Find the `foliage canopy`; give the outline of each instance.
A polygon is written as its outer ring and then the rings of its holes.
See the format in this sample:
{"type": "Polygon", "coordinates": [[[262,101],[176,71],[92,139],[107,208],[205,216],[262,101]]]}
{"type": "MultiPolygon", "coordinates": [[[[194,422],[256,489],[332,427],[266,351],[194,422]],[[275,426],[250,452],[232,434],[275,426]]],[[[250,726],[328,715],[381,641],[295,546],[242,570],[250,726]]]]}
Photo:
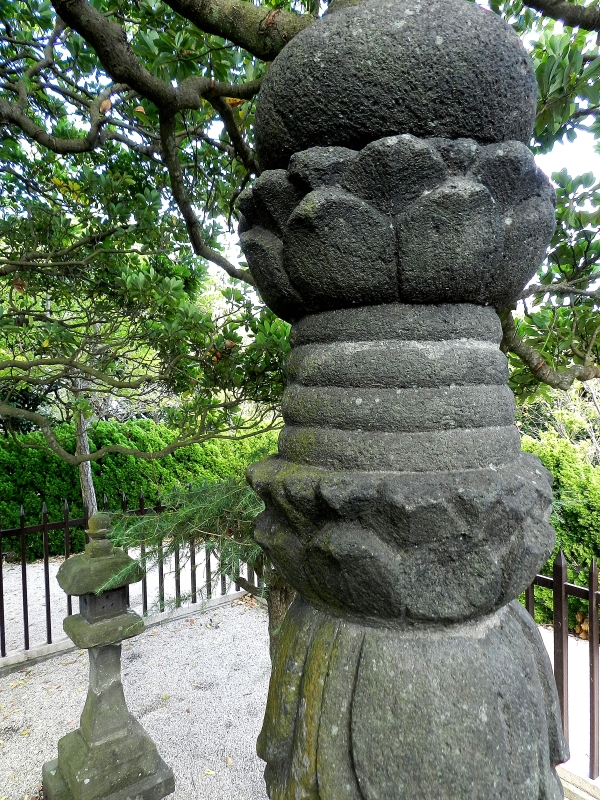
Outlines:
{"type": "MultiPolygon", "coordinates": [[[[247,266],[224,249],[223,235],[236,227],[235,199],[260,171],[253,152],[253,109],[267,65],[290,39],[327,9],[322,0],[214,0],[204,3],[187,0],[0,0],[0,187],[6,201],[0,214],[0,294],[1,298],[0,413],[16,427],[30,424],[42,430],[47,445],[73,464],[102,455],[62,451],[52,429],[62,401],[65,417],[97,411],[98,397],[116,393],[123,404],[158,392],[167,421],[179,427],[178,445],[226,432],[243,423],[240,412],[250,400],[275,410],[282,389],[287,327],[257,303],[247,266]],[[219,312],[197,298],[208,290],[207,265],[219,267],[229,281],[219,312]]],[[[501,309],[505,348],[513,365],[513,389],[522,396],[599,376],[600,328],[597,318],[600,185],[592,175],[570,177],[565,171],[555,176],[558,187],[558,226],[547,261],[523,296],[525,315],[501,309]]],[[[543,153],[564,137],[573,141],[582,129],[600,136],[600,54],[597,43],[600,16],[595,3],[566,0],[491,0],[489,7],[515,27],[532,55],[541,92],[532,149],[543,153]]],[[[330,8],[352,5],[356,0],[331,0],[330,8]]]]}

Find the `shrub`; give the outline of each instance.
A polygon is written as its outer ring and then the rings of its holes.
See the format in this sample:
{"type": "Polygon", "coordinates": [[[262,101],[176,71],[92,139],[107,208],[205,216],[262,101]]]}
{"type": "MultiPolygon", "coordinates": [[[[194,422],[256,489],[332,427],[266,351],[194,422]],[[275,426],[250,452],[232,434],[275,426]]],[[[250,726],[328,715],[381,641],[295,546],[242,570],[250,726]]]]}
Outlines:
{"type": "MultiPolygon", "coordinates": [[[[551,575],[553,562],[559,550],[563,550],[567,561],[569,581],[581,585],[587,585],[590,564],[593,557],[600,559],[600,467],[590,465],[584,444],[574,443],[560,436],[553,430],[538,433],[538,439],[523,435],[522,444],[523,449],[536,455],[553,475],[553,510],[551,521],[556,531],[557,541],[552,557],[543,569],[544,574],[551,575]]],[[[551,611],[552,607],[551,592],[536,588],[536,598],[539,602],[539,621],[549,622],[552,617],[551,611]]],[[[572,624],[574,624],[574,615],[579,609],[587,610],[587,603],[571,597],[569,604],[572,624]]]]}
{"type": "MultiPolygon", "coordinates": [[[[143,492],[148,505],[176,487],[241,477],[249,464],[275,451],[277,432],[268,432],[243,440],[211,440],[178,450],[164,458],[150,461],[113,453],[91,465],[99,504],[106,493],[110,509],[116,510],[121,508],[121,491],[126,493],[131,509],[139,506],[139,493],[143,492]]],[[[65,499],[69,504],[71,518],[84,516],[77,468],[67,464],[46,450],[25,448],[10,439],[0,441],[0,523],[3,529],[19,526],[19,508],[24,505],[26,525],[40,523],[42,504],[46,503],[49,521],[62,520],[65,499]]],[[[159,450],[176,437],[168,427],[147,420],[125,422],[98,422],[89,429],[90,447],[96,449],[109,444],[120,444],[146,451],[159,450]]],[[[58,427],[57,434],[62,444],[73,452],[75,444],[74,425],[66,424],[58,427]]],[[[41,534],[28,535],[27,558],[40,558],[43,554],[41,534]]],[[[65,552],[62,531],[50,532],[50,550],[53,555],[65,552]]],[[[42,437],[38,432],[20,436],[18,442],[41,445],[42,437]]],[[[72,550],[81,550],[84,542],[83,532],[72,531],[72,550]]],[[[6,538],[3,543],[3,551],[20,548],[18,540],[6,538]]]]}

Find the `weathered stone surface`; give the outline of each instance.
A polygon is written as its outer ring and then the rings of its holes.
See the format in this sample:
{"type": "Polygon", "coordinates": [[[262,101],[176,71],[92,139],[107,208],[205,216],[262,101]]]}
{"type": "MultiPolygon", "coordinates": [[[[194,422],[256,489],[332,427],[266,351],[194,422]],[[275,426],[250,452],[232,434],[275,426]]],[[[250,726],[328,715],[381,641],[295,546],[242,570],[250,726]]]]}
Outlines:
{"type": "MultiPolygon", "coordinates": [[[[112,548],[111,554],[92,558],[86,553],[79,554],[72,556],[63,563],[57,572],[57,581],[66,594],[75,595],[93,594],[97,592],[111,579],[118,575],[125,568],[134,564],[134,560],[119,548],[112,548]]],[[[122,578],[114,587],[124,586],[139,581],[144,576],[139,567],[132,576],[122,578]]]]}
{"type": "Polygon", "coordinates": [[[127,590],[125,586],[121,588],[104,592],[99,595],[92,594],[80,595],[79,602],[80,613],[87,622],[92,623],[124,613],[127,609],[127,590]]]}
{"type": "MultiPolygon", "coordinates": [[[[141,800],[161,800],[174,791],[174,780],[172,771],[161,758],[155,774],[146,778],[141,779],[135,786],[119,790],[103,798],[102,800],[131,800],[132,796],[141,800]]],[[[73,796],[58,769],[58,759],[44,764],[42,771],[44,789],[53,800],[73,800],[73,796]]]]}
{"type": "Polygon", "coordinates": [[[301,318],[306,312],[305,306],[299,294],[294,288],[283,268],[283,243],[277,236],[261,227],[255,227],[240,235],[241,246],[248,262],[249,269],[258,286],[265,303],[279,316],[286,321],[293,322],[301,318]]]}
{"type": "Polygon", "coordinates": [[[292,212],[307,192],[299,187],[289,179],[287,171],[283,170],[271,170],[262,173],[255,182],[252,188],[253,198],[259,224],[281,236],[292,212]]]}
{"type": "Polygon", "coordinates": [[[263,182],[278,188],[281,214],[267,213],[258,193],[241,198],[242,230],[270,230],[275,257],[249,257],[260,291],[284,286],[297,294],[295,319],[278,455],[251,467],[247,477],[266,505],[257,522],[255,539],[300,596],[288,613],[278,641],[265,720],[259,743],[270,800],[560,800],[562,791],[553,766],[567,756],[551,670],[534,623],[514,600],[529,584],[552,550],[550,476],[536,459],[520,452],[498,316],[492,308],[512,304],[541,262],[554,227],[554,192],[527,149],[535,115],[537,91],[533,69],[517,37],[493,14],[463,0],[333,0],[328,14],[294,39],[273,63],[262,86],[256,116],[256,139],[263,182]],[[293,209],[289,182],[305,193],[293,209]]]}
{"type": "Polygon", "coordinates": [[[359,388],[372,386],[393,388],[440,387],[477,384],[502,385],[508,381],[508,370],[506,358],[495,343],[452,339],[445,341],[409,341],[395,340],[346,342],[309,345],[304,345],[294,348],[288,361],[288,379],[306,386],[330,386],[359,388]]]}
{"type": "Polygon", "coordinates": [[[59,583],[66,592],[80,596],[80,613],[64,619],[64,629],[76,645],[89,650],[90,672],[88,692],[79,727],[58,741],[58,759],[43,765],[43,790],[45,800],[160,800],[174,791],[174,775],[161,759],[154,744],[138,722],[130,715],[125,702],[120,672],[121,641],[141,633],[144,628],[144,620],[127,606],[126,585],[139,579],[142,574],[141,568],[116,583],[118,587],[104,592],[99,591],[107,581],[118,577],[123,568],[132,566],[133,560],[110,543],[110,517],[106,514],[95,514],[89,521],[89,541],[84,554],[67,559],[59,571],[59,583]]]}
{"type": "Polygon", "coordinates": [[[257,284],[268,304],[286,319],[296,321],[309,312],[345,307],[386,303],[436,304],[454,302],[502,307],[514,302],[541,262],[554,228],[554,190],[524,144],[514,141],[482,146],[472,140],[420,139],[408,134],[375,140],[359,152],[337,147],[315,147],[294,156],[288,174],[283,170],[266,171],[259,177],[252,194],[242,193],[239,206],[243,214],[240,228],[242,245],[257,284]]]}
{"type": "MultiPolygon", "coordinates": [[[[487,780],[473,783],[469,764],[457,763],[446,773],[430,773],[432,761],[411,771],[418,777],[408,795],[409,766],[387,771],[367,746],[374,722],[366,717],[369,702],[377,704],[375,740],[392,736],[395,763],[413,759],[424,741],[405,747],[409,729],[390,723],[382,699],[382,665],[363,679],[364,701],[360,714],[347,690],[353,679],[345,670],[351,666],[358,681],[361,634],[366,642],[385,626],[394,627],[383,649],[391,674],[398,670],[397,652],[406,644],[405,631],[421,629],[424,649],[418,658],[433,658],[436,642],[452,639],[453,625],[470,619],[478,627],[482,616],[501,609],[527,587],[552,550],[555,535],[547,520],[551,506],[550,477],[535,458],[519,453],[519,435],[514,423],[514,400],[506,384],[506,358],[498,349],[499,321],[493,309],[466,305],[387,305],[335,310],[305,317],[294,327],[279,455],[249,468],[248,478],[267,506],[257,521],[255,538],[295,589],[330,621],[322,644],[308,644],[303,622],[296,645],[306,656],[306,702],[294,722],[287,716],[275,730],[269,709],[258,749],[267,761],[266,779],[271,798],[310,797],[328,799],[396,796],[389,786],[402,786],[400,797],[486,798],[487,780]],[[355,745],[341,735],[315,737],[310,726],[327,709],[339,732],[357,724],[363,771],[355,771],[355,745]],[[282,729],[302,725],[302,747],[289,730],[279,739],[282,729]],[[331,687],[335,702],[329,705],[322,681],[331,687]],[[338,665],[331,660],[339,645],[344,661],[338,665]],[[335,776],[344,775],[343,793],[335,776]]],[[[563,757],[554,737],[531,720],[532,706],[521,716],[512,709],[483,727],[485,737],[475,759],[481,769],[501,728],[507,747],[519,747],[524,729],[546,749],[545,762],[536,754],[516,760],[513,772],[503,763],[494,774],[499,798],[518,797],[528,800],[560,797],[552,765],[563,757]]],[[[510,685],[516,673],[489,677],[477,635],[465,644],[469,663],[460,700],[468,720],[458,722],[452,700],[447,715],[457,734],[464,723],[470,748],[481,723],[465,700],[470,696],[498,710],[491,686],[510,685]],[[468,686],[482,670],[487,677],[481,696],[468,686]]],[[[294,697],[295,671],[289,653],[276,663],[268,707],[281,714],[275,694],[294,697]]],[[[543,672],[547,668],[534,644],[522,656],[543,672]]],[[[321,642],[318,611],[309,611],[311,642],[321,642]]],[[[552,685],[540,681],[535,702],[540,708],[553,693],[552,685]]],[[[446,689],[457,678],[453,667],[435,680],[446,689]]],[[[403,717],[403,702],[413,708],[403,695],[395,704],[395,715],[403,717]]],[[[459,754],[450,747],[445,758],[459,762],[459,754]]],[[[444,643],[439,658],[455,658],[444,643]]],[[[550,728],[558,722],[548,708],[550,728]]],[[[417,655],[405,670],[416,670],[417,655]]],[[[418,690],[415,702],[427,701],[418,690]]]]}
{"type": "Polygon", "coordinates": [[[309,191],[326,186],[341,185],[346,171],[358,155],[357,151],[342,147],[315,147],[293,155],[290,160],[288,172],[290,178],[293,182],[309,191]]]}
{"type": "Polygon", "coordinates": [[[528,142],[536,113],[537,87],[533,68],[517,35],[500,18],[462,0],[431,0],[424,14],[419,0],[368,0],[360,5],[329,15],[296,36],[274,61],[263,83],[256,112],[256,145],[262,169],[286,168],[292,154],[317,145],[337,145],[359,150],[373,140],[404,133],[420,137],[471,138],[483,143],[513,140],[528,142]]]}
{"type": "Polygon", "coordinates": [[[538,657],[539,635],[523,621],[523,611],[514,603],[474,624],[433,629],[410,626],[393,629],[358,626],[316,611],[297,599],[286,618],[273,671],[266,714],[258,745],[258,754],[267,761],[266,780],[271,800],[308,796],[317,800],[370,800],[392,798],[431,800],[559,800],[563,793],[552,764],[568,757],[568,747],[563,739],[549,662],[538,657]]]}
{"type": "Polygon", "coordinates": [[[514,425],[494,428],[460,429],[431,432],[415,432],[403,433],[345,430],[315,427],[309,428],[286,426],[279,436],[279,453],[282,458],[301,464],[310,464],[332,470],[348,469],[361,471],[390,470],[421,472],[436,470],[477,469],[490,465],[497,467],[513,459],[519,451],[520,437],[514,425]]]}
{"type": "Polygon", "coordinates": [[[250,227],[256,226],[260,224],[257,210],[254,201],[253,188],[245,188],[240,194],[237,200],[237,206],[243,217],[243,224],[240,225],[239,233],[241,234],[250,227]]]}
{"type": "Polygon", "coordinates": [[[355,619],[411,619],[456,621],[494,610],[524,591],[553,548],[554,534],[547,521],[551,500],[549,475],[533,457],[523,454],[502,467],[444,472],[386,472],[383,462],[378,472],[336,471],[291,463],[276,457],[248,469],[251,482],[268,507],[257,523],[256,538],[303,596],[355,619]],[[448,564],[461,564],[459,571],[450,570],[448,564]]]}
{"type": "Polygon", "coordinates": [[[433,189],[443,182],[447,174],[446,166],[436,149],[428,141],[405,134],[399,136],[380,139],[366,146],[347,170],[343,180],[344,187],[349,191],[370,202],[385,215],[395,216],[404,211],[406,207],[424,193],[433,189]]]}
{"type": "Polygon", "coordinates": [[[396,296],[396,264],[394,231],[390,221],[363,200],[337,189],[323,188],[309,193],[296,208],[290,218],[285,232],[283,256],[284,268],[308,308],[312,307],[325,308],[343,305],[393,302],[396,296]]]}
{"type": "Polygon", "coordinates": [[[462,175],[467,172],[479,154],[480,148],[473,139],[461,138],[454,140],[436,137],[428,139],[429,144],[437,150],[443,160],[450,175],[462,175]]]}
{"type": "Polygon", "coordinates": [[[62,624],[65,632],[77,647],[85,649],[118,643],[123,640],[139,635],[144,629],[144,621],[138,614],[129,609],[128,611],[115,617],[91,623],[78,614],[66,617],[62,624]]]}
{"type": "Polygon", "coordinates": [[[330,428],[370,431],[420,432],[466,428],[512,425],[515,419],[514,397],[508,386],[471,385],[463,386],[453,385],[442,389],[420,388],[397,389],[379,388],[315,387],[291,383],[284,393],[282,410],[287,424],[294,426],[318,426],[330,428]]]}
{"type": "Polygon", "coordinates": [[[493,309],[472,305],[410,305],[396,303],[376,308],[370,307],[347,308],[305,316],[292,328],[290,339],[293,349],[305,344],[324,343],[387,341],[447,341],[458,342],[465,339],[496,344],[502,339],[502,328],[497,314],[493,309]]]}
{"type": "Polygon", "coordinates": [[[114,645],[90,649],[90,684],[79,728],[60,739],[58,745],[58,760],[45,764],[43,771],[44,797],[48,800],[159,800],[174,791],[174,775],[160,757],[153,742],[143,728],[127,711],[120,675],[121,645],[114,645]]]}
{"type": "Polygon", "coordinates": [[[518,205],[521,201],[534,197],[538,197],[555,207],[555,191],[545,175],[536,165],[533,154],[525,144],[515,141],[511,141],[482,148],[478,151],[476,160],[469,171],[469,175],[488,189],[496,202],[504,209],[518,205]]]}
{"type": "Polygon", "coordinates": [[[555,230],[555,216],[552,204],[542,197],[534,196],[522,202],[507,212],[504,221],[504,252],[502,264],[495,273],[489,276],[486,294],[492,304],[499,308],[504,307],[507,295],[502,289],[506,275],[510,275],[514,286],[525,286],[537,272],[531,265],[543,263],[548,244],[555,230]]]}
{"type": "MultiPolygon", "coordinates": [[[[398,220],[399,275],[399,293],[401,299],[422,303],[440,303],[452,301],[487,304],[486,289],[490,272],[494,272],[502,259],[504,227],[495,207],[495,201],[487,189],[481,184],[455,177],[450,179],[430,193],[419,198],[398,220]]],[[[515,288],[510,286],[510,295],[521,289],[521,283],[515,288]]],[[[506,275],[501,275],[503,288],[506,283],[506,275]]]]}

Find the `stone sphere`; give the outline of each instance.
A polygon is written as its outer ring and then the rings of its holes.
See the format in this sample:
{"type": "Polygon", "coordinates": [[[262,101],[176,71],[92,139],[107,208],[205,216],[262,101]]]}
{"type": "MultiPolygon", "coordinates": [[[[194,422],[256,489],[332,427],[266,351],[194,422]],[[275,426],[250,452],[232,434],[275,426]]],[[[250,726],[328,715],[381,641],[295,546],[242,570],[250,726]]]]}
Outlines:
{"type": "Polygon", "coordinates": [[[483,144],[514,140],[529,142],[533,129],[537,99],[537,86],[533,66],[516,33],[497,16],[465,0],[370,0],[328,15],[296,36],[275,59],[264,81],[258,100],[255,123],[256,147],[261,169],[287,168],[291,154],[316,146],[336,145],[360,150],[376,139],[406,133],[419,137],[469,138],[483,144]]]}

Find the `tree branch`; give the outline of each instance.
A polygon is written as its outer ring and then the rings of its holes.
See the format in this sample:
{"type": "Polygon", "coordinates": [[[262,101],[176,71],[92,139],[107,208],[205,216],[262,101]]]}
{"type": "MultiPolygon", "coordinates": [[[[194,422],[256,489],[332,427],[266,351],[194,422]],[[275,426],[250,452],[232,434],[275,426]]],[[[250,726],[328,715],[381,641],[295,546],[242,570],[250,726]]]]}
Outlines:
{"type": "MultiPolygon", "coordinates": [[[[111,445],[103,447],[93,453],[73,455],[62,446],[46,417],[40,414],[0,402],[0,418],[5,417],[28,420],[36,425],[43,435],[47,446],[54,454],[70,465],[75,466],[87,461],[97,461],[106,455],[112,453],[118,453],[124,455],[131,455],[146,460],[155,460],[164,458],[179,449],[211,439],[241,440],[257,435],[256,429],[249,433],[220,435],[211,430],[207,433],[202,432],[171,443],[159,451],[151,452],[146,452],[120,445],[111,445]]],[[[43,445],[25,444],[18,442],[24,449],[44,449],[43,445]]],[[[261,433],[280,428],[277,422],[260,429],[261,433]]]]}
{"type": "Polygon", "coordinates": [[[526,0],[525,4],[551,18],[561,22],[570,27],[579,27],[591,31],[600,31],[600,10],[597,5],[591,6],[587,6],[575,5],[567,0],[526,0]]]}
{"type": "MultiPolygon", "coordinates": [[[[10,360],[0,361],[0,371],[12,369],[16,369],[26,372],[42,367],[62,366],[68,369],[76,370],[91,378],[95,378],[114,389],[122,389],[133,390],[142,387],[145,383],[149,383],[161,378],[163,376],[144,375],[134,380],[122,381],[110,377],[106,373],[70,359],[48,358],[46,359],[32,359],[28,361],[10,360]]],[[[6,380],[7,376],[2,377],[6,380]]]]}
{"type": "Polygon", "coordinates": [[[175,135],[175,119],[173,115],[165,115],[163,112],[160,116],[160,127],[163,161],[168,170],[173,195],[184,218],[188,232],[195,254],[208,260],[224,269],[226,273],[232,277],[253,285],[253,279],[248,271],[238,268],[222,255],[208,246],[204,241],[202,234],[202,228],[194,210],[184,182],[183,173],[179,159],[178,150],[175,135]]]}
{"type": "MultiPolygon", "coordinates": [[[[544,285],[540,284],[528,287],[523,292],[520,299],[523,300],[541,292],[551,294],[572,295],[598,299],[600,294],[597,290],[589,290],[579,289],[575,286],[576,280],[573,283],[560,281],[560,283],[544,285]]],[[[595,278],[587,276],[578,280],[590,282],[595,278]]]]}
{"type": "Polygon", "coordinates": [[[221,118],[234,148],[235,153],[240,159],[247,170],[258,173],[259,171],[253,152],[245,141],[239,128],[232,108],[221,96],[210,99],[211,104],[221,118]]]}
{"type": "Polygon", "coordinates": [[[176,12],[206,33],[227,39],[263,61],[272,61],[289,40],[315,20],[309,15],[304,16],[293,12],[261,6],[257,6],[247,0],[166,0],[167,4],[176,12]]]}
{"type": "Polygon", "coordinates": [[[530,370],[537,380],[554,388],[568,390],[576,379],[582,382],[600,378],[600,369],[592,365],[575,365],[560,372],[553,369],[536,349],[529,345],[520,338],[517,331],[513,315],[510,309],[503,309],[499,314],[502,326],[503,334],[501,349],[505,352],[509,351],[517,355],[530,370]]]}
{"type": "Polygon", "coordinates": [[[238,575],[233,577],[234,582],[238,585],[245,591],[252,596],[260,597],[263,593],[261,589],[250,583],[244,578],[240,575],[238,575]]]}
{"type": "Polygon", "coordinates": [[[124,83],[143,97],[151,101],[164,112],[172,114],[185,109],[199,109],[203,98],[210,96],[229,96],[249,100],[257,94],[260,87],[260,80],[239,85],[218,83],[208,77],[194,76],[185,79],[178,87],[155,76],[139,61],[127,39],[125,29],[108,19],[85,0],[53,0],[53,6],[61,18],[93,47],[104,68],[115,82],[124,83]]]}
{"type": "Polygon", "coordinates": [[[102,127],[110,121],[100,113],[100,106],[103,100],[127,88],[125,84],[116,84],[99,94],[90,107],[90,127],[87,134],[80,138],[58,138],[49,134],[34,121],[23,112],[19,106],[0,98],[0,124],[11,124],[16,126],[34,141],[55,153],[63,155],[89,152],[95,148],[99,140],[102,127]]]}

